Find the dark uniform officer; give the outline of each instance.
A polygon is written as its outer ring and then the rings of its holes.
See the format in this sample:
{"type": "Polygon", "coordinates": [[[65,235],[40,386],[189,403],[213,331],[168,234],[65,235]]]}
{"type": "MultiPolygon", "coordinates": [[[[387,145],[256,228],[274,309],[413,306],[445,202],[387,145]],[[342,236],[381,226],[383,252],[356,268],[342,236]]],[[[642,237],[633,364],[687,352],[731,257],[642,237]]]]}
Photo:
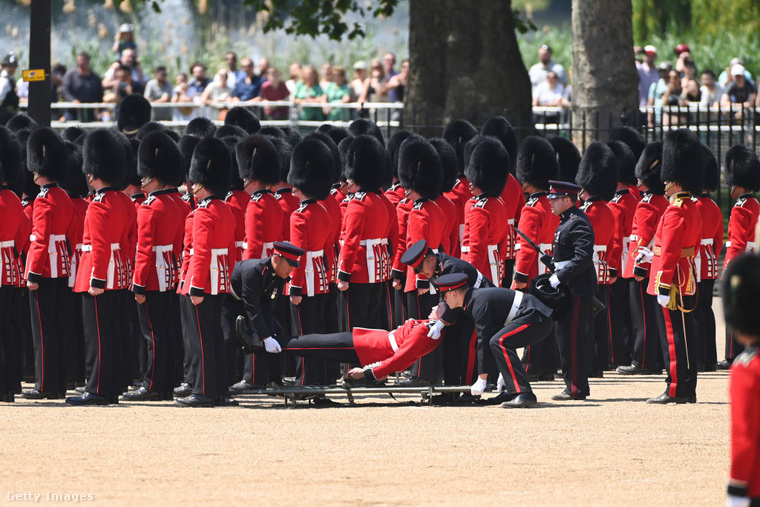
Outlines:
{"type": "Polygon", "coordinates": [[[550,181],[551,188],[548,196],[551,201],[553,213],[559,215],[560,223],[555,233],[553,249],[556,270],[549,279],[553,288],[563,284],[569,293],[568,310],[555,320],[555,334],[559,346],[560,358],[566,389],[561,393],[553,396],[552,400],[584,400],[589,394],[586,348],[588,340],[593,340],[593,319],[591,299],[597,288],[597,277],[593,262],[594,233],[586,215],[575,205],[580,187],[572,184],[556,181],[550,181]]]}

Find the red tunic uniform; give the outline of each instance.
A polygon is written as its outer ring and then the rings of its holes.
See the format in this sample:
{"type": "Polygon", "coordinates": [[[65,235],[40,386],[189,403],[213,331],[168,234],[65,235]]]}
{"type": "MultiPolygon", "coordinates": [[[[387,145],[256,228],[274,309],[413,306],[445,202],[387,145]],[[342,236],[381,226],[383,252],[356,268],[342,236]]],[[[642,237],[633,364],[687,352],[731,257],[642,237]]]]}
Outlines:
{"type": "Polygon", "coordinates": [[[661,216],[668,206],[667,198],[647,192],[638,203],[635,212],[628,249],[629,255],[623,277],[632,279],[635,275],[645,277],[649,276],[650,263],[635,263],[639,247],[651,248],[654,244],[655,233],[661,216]]]}
{"type": "Polygon", "coordinates": [[[507,208],[508,231],[507,248],[504,253],[504,259],[509,260],[514,259],[516,255],[516,248],[517,240],[514,228],[519,221],[521,211],[526,203],[525,195],[520,184],[512,174],[508,174],[507,182],[501,195],[501,198],[507,208]]]}
{"type": "Polygon", "coordinates": [[[26,273],[27,280],[38,283],[41,278],[59,278],[68,277],[70,272],[69,243],[67,236],[71,233],[70,229],[73,215],[73,206],[69,197],[66,192],[54,184],[43,186],[34,203],[29,251],[27,256],[26,273]]]}
{"type": "Polygon", "coordinates": [[[130,196],[131,199],[135,207],[135,211],[137,212],[138,211],[140,206],[147,198],[145,194],[146,193],[139,192],[141,193],[134,194],[130,196]]]}
{"type": "Polygon", "coordinates": [[[760,211],[760,205],[756,199],[750,194],[740,195],[731,211],[728,227],[728,233],[726,247],[727,248],[723,267],[724,271],[732,260],[742,254],[756,251],[756,246],[755,229],[760,211]]]}
{"type": "Polygon", "coordinates": [[[633,196],[628,188],[616,191],[615,195],[608,205],[615,219],[614,238],[614,244],[613,251],[609,253],[610,257],[615,257],[620,259],[620,267],[616,276],[623,276],[626,266],[628,258],[628,248],[631,238],[634,216],[638,200],[633,196]]]}
{"type": "Polygon", "coordinates": [[[384,330],[357,328],[353,329],[353,339],[356,352],[363,366],[369,366],[376,378],[382,378],[395,372],[402,371],[411,365],[416,360],[434,350],[439,344],[441,340],[435,340],[427,336],[429,329],[427,325],[428,320],[417,320],[409,319],[401,326],[390,332],[384,330]]]}
{"type": "MultiPolygon", "coordinates": [[[[429,247],[436,251],[440,251],[440,247],[444,234],[445,217],[440,209],[434,202],[427,199],[419,199],[414,202],[407,219],[408,224],[405,245],[397,250],[395,258],[400,265],[400,258],[409,247],[418,241],[424,239],[429,247]]],[[[422,275],[415,275],[412,267],[406,266],[406,283],[404,291],[408,293],[417,289],[417,279],[422,275]]],[[[394,264],[395,270],[399,268],[394,264]]]]}
{"type": "Polygon", "coordinates": [[[399,182],[395,182],[384,194],[393,205],[397,206],[401,200],[405,199],[405,190],[399,182]]]}
{"type": "Polygon", "coordinates": [[[242,190],[234,190],[229,192],[225,198],[225,202],[227,203],[235,218],[236,223],[235,232],[235,244],[237,252],[236,257],[239,260],[243,258],[245,239],[245,217],[247,206],[251,199],[249,194],[242,190]]]}
{"type": "Polygon", "coordinates": [[[714,279],[718,279],[718,258],[722,249],[724,233],[723,217],[720,209],[717,205],[707,194],[704,194],[695,200],[696,206],[699,211],[702,218],[702,229],[701,242],[698,253],[695,258],[696,270],[698,280],[714,279]]]}
{"type": "Polygon", "coordinates": [[[184,240],[186,229],[186,219],[191,210],[182,199],[182,195],[176,187],[169,187],[167,195],[171,198],[179,212],[183,225],[177,229],[174,244],[174,248],[173,252],[176,266],[175,272],[177,276],[176,285],[178,289],[182,279],[182,269],[184,250],[184,240]]]}
{"type": "Polygon", "coordinates": [[[597,275],[597,283],[603,285],[609,285],[611,278],[616,276],[620,265],[620,258],[610,254],[615,253],[614,242],[615,217],[605,201],[592,198],[585,201],[581,209],[587,216],[594,232],[594,251],[593,260],[597,275]]]}
{"type": "MultiPolygon", "coordinates": [[[[538,245],[541,251],[552,255],[554,234],[559,224],[559,218],[552,213],[546,192],[538,192],[531,195],[521,213],[518,228],[538,245]]],[[[531,245],[526,242],[524,238],[518,234],[514,281],[522,283],[529,283],[534,277],[547,272],[547,268],[540,262],[538,254],[531,245]]]]}
{"type": "Polygon", "coordinates": [[[457,207],[450,199],[443,195],[441,195],[434,201],[442,211],[445,221],[443,236],[441,242],[442,251],[448,255],[453,255],[453,251],[459,240],[458,234],[457,211],[457,207]]]}
{"type": "Polygon", "coordinates": [[[275,199],[277,200],[283,212],[283,239],[290,242],[290,215],[299,207],[300,203],[299,199],[292,194],[292,188],[288,187],[283,187],[276,190],[274,194],[275,199]]]}
{"type": "Polygon", "coordinates": [[[330,275],[330,264],[327,258],[334,240],[332,228],[332,218],[324,206],[312,198],[301,202],[297,209],[290,216],[290,240],[292,244],[306,251],[298,267],[294,269],[290,283],[289,296],[310,296],[329,293],[330,275]]]}
{"type": "Polygon", "coordinates": [[[486,197],[479,197],[473,200],[465,219],[465,228],[462,249],[463,259],[475,267],[496,285],[500,285],[504,274],[504,254],[508,249],[508,223],[506,206],[500,198],[486,197]]]}
{"type": "Polygon", "coordinates": [[[732,480],[741,483],[746,483],[746,493],[738,491],[732,493],[738,496],[745,496],[755,499],[760,498],[760,357],[757,346],[751,346],[732,362],[730,385],[731,411],[731,465],[730,476],[732,480]]]}
{"type": "Polygon", "coordinates": [[[457,209],[456,226],[458,230],[458,241],[454,248],[454,256],[461,256],[461,248],[464,232],[465,208],[465,203],[473,197],[469,187],[469,182],[464,176],[460,176],[452,189],[444,194],[448,198],[456,205],[457,209]]]}
{"type": "Polygon", "coordinates": [[[25,215],[21,201],[16,194],[4,186],[0,192],[0,214],[3,218],[0,222],[0,286],[7,287],[24,287],[24,271],[21,254],[28,245],[31,228],[31,222],[25,215]]]}
{"type": "Polygon", "coordinates": [[[245,223],[246,238],[244,248],[243,259],[260,259],[270,257],[273,251],[273,243],[283,239],[283,212],[278,202],[269,190],[263,189],[254,192],[246,208],[245,223]]]}
{"type": "Polygon", "coordinates": [[[81,261],[83,240],[84,222],[87,209],[89,205],[89,201],[83,198],[72,198],[72,203],[74,207],[74,211],[72,219],[71,234],[70,238],[72,250],[71,263],[71,273],[69,279],[69,286],[73,289],[76,279],[76,274],[81,261]]]}
{"type": "Polygon", "coordinates": [[[327,198],[319,202],[329,213],[331,220],[331,240],[325,253],[330,267],[330,283],[336,283],[337,279],[337,268],[340,236],[342,223],[342,216],[339,204],[330,195],[327,198]]]}
{"type": "Polygon", "coordinates": [[[408,245],[407,239],[408,231],[408,218],[414,204],[411,199],[403,198],[397,205],[395,209],[395,215],[397,223],[398,236],[399,244],[404,246],[396,250],[393,261],[392,277],[400,280],[404,278],[405,272],[405,268],[400,260],[408,245]]]}

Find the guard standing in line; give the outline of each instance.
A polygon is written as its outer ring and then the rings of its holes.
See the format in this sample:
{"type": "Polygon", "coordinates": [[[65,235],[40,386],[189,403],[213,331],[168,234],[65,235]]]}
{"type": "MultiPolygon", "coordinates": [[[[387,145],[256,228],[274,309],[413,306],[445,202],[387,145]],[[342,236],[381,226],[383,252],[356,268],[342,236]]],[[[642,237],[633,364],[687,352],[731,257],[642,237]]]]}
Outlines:
{"type": "Polygon", "coordinates": [[[587,148],[579,167],[576,182],[583,188],[579,197],[585,201],[580,209],[586,214],[594,232],[593,261],[597,276],[597,289],[596,298],[605,305],[605,309],[594,316],[594,339],[589,341],[587,369],[590,377],[601,378],[610,363],[610,340],[613,324],[609,315],[610,299],[610,286],[616,279],[620,265],[618,252],[616,252],[614,240],[615,218],[607,203],[614,195],[617,184],[618,170],[616,156],[605,143],[593,142],[587,148]]]}
{"type": "Polygon", "coordinates": [[[576,207],[580,187],[566,182],[550,181],[550,190],[549,197],[553,213],[561,218],[555,234],[553,251],[556,270],[548,280],[554,289],[564,285],[569,294],[569,310],[555,320],[555,334],[559,348],[562,371],[566,387],[564,391],[551,397],[554,400],[560,401],[573,400],[585,400],[589,393],[587,357],[586,353],[588,340],[593,340],[593,318],[591,300],[597,289],[597,275],[593,265],[594,242],[594,232],[585,213],[576,207]]]}
{"type": "Polygon", "coordinates": [[[705,371],[715,371],[717,362],[716,335],[716,323],[712,306],[715,281],[718,277],[718,258],[722,249],[724,234],[724,224],[721,209],[709,196],[708,192],[718,190],[720,174],[716,158],[709,146],[702,143],[701,147],[705,158],[705,181],[704,188],[700,196],[694,200],[702,218],[702,227],[701,244],[695,258],[695,269],[698,279],[698,300],[695,315],[700,331],[699,341],[700,345],[699,361],[701,369],[705,371]]]}
{"type": "Polygon", "coordinates": [[[647,292],[656,297],[660,308],[657,316],[667,373],[667,388],[664,393],[646,401],[655,404],[680,403],[696,403],[696,393],[698,362],[698,333],[693,312],[696,306],[697,290],[697,277],[694,267],[694,256],[700,245],[702,230],[701,215],[691,197],[692,193],[700,193],[704,187],[704,156],[698,138],[688,128],[667,132],[664,138],[661,177],[665,185],[665,194],[671,202],[659,220],[652,253],[642,248],[638,257],[651,257],[652,271],[647,292]]]}
{"type": "Polygon", "coordinates": [[[457,205],[445,195],[452,190],[457,178],[457,163],[456,154],[453,148],[443,138],[431,138],[429,141],[437,151],[440,159],[443,173],[443,177],[441,194],[434,200],[444,214],[446,221],[444,228],[442,243],[444,253],[452,255],[458,247],[459,239],[459,230],[457,220],[457,205]]]}
{"type": "Polygon", "coordinates": [[[464,232],[464,210],[466,202],[473,197],[469,187],[469,183],[464,173],[465,168],[464,151],[465,145],[474,137],[479,133],[476,128],[471,124],[465,120],[453,120],[444,128],[443,138],[454,148],[458,162],[458,177],[453,187],[449,192],[445,194],[457,207],[457,219],[458,239],[455,250],[453,252],[453,256],[462,256],[461,248],[464,232]]]}
{"type": "MultiPolygon", "coordinates": [[[[760,205],[753,193],[760,191],[760,162],[755,152],[741,144],[732,147],[726,152],[725,161],[725,180],[729,188],[731,197],[736,199],[729,218],[726,248],[723,270],[726,270],[734,258],[744,253],[752,253],[757,251],[755,229],[760,213],[760,205]]],[[[727,326],[726,331],[725,360],[717,364],[718,369],[728,369],[736,356],[743,352],[743,346],[734,339],[732,330],[727,326]]]]}
{"type": "Polygon", "coordinates": [[[657,225],[662,214],[668,205],[668,201],[664,196],[664,185],[660,176],[662,153],[662,142],[654,142],[646,146],[636,166],[636,176],[638,180],[638,187],[644,193],[636,207],[628,249],[629,254],[623,277],[635,279],[631,283],[630,301],[631,321],[634,343],[631,365],[618,367],[616,371],[621,374],[652,374],[661,372],[659,334],[656,317],[658,311],[655,297],[647,293],[648,280],[651,275],[650,270],[651,263],[643,258],[638,258],[639,250],[644,247],[648,249],[653,246],[657,225]]]}
{"type": "Polygon", "coordinates": [[[727,489],[727,506],[737,507],[741,506],[756,507],[760,504],[760,398],[760,328],[757,317],[757,310],[760,306],[760,258],[756,255],[743,255],[734,260],[724,274],[722,286],[723,307],[727,326],[733,328],[739,342],[745,347],[745,351],[736,358],[731,368],[730,390],[731,418],[731,458],[730,477],[727,489]]]}
{"type": "Polygon", "coordinates": [[[176,400],[177,405],[191,407],[206,407],[233,404],[233,400],[225,399],[227,387],[225,369],[227,365],[221,326],[222,302],[224,295],[230,292],[230,277],[236,254],[234,233],[235,229],[235,219],[232,212],[223,200],[230,187],[231,179],[230,171],[231,159],[227,146],[222,140],[214,138],[203,138],[194,149],[189,175],[193,193],[199,201],[192,220],[192,247],[187,260],[188,267],[183,279],[181,304],[185,304],[186,324],[183,331],[187,336],[193,373],[192,394],[176,400]]]}
{"type": "Polygon", "coordinates": [[[287,179],[290,168],[291,157],[293,149],[287,142],[282,139],[273,137],[271,140],[276,149],[280,166],[280,173],[281,181],[274,186],[274,196],[283,211],[283,240],[290,241],[290,218],[292,214],[300,205],[300,201],[298,197],[293,194],[293,188],[288,184],[287,179]]]}
{"type": "Polygon", "coordinates": [[[632,231],[633,221],[638,199],[632,195],[629,186],[636,183],[635,168],[637,160],[631,149],[621,141],[611,141],[607,143],[615,154],[618,162],[618,180],[615,194],[608,205],[615,218],[614,237],[615,250],[609,256],[614,256],[619,260],[620,268],[617,273],[617,279],[610,287],[610,304],[608,308],[610,319],[614,324],[611,329],[610,366],[616,367],[630,364],[633,350],[633,337],[631,325],[630,294],[630,284],[634,281],[624,276],[628,259],[628,248],[632,231]]]}
{"type": "Polygon", "coordinates": [[[27,143],[27,170],[34,175],[34,180],[41,188],[34,205],[30,243],[26,266],[26,278],[29,291],[32,330],[35,354],[35,387],[22,393],[26,399],[61,398],[66,393],[66,360],[63,328],[66,321],[63,310],[69,289],[68,280],[70,269],[70,243],[67,236],[71,233],[73,206],[66,192],[57,185],[67,177],[67,152],[62,139],[51,129],[43,127],[32,132],[27,143]]]}
{"type": "Polygon", "coordinates": [[[119,370],[120,336],[118,315],[120,311],[121,292],[129,287],[129,259],[134,245],[122,244],[128,236],[127,228],[134,219],[134,206],[129,198],[118,189],[126,178],[127,166],[125,147],[115,131],[100,128],[90,133],[85,139],[83,150],[84,156],[83,170],[88,176],[88,183],[96,191],[85,217],[81,263],[78,270],[74,291],[82,294],[83,325],[85,336],[88,378],[85,391],[81,397],[66,398],[66,403],[74,405],[102,405],[118,403],[118,397],[122,390],[122,376],[119,370]]]}
{"type": "MultiPolygon", "coordinates": [[[[554,151],[550,143],[542,138],[532,136],[525,139],[521,145],[517,160],[516,177],[529,197],[521,213],[517,228],[546,254],[552,255],[552,245],[554,234],[559,223],[558,217],[553,214],[547,196],[550,181],[558,176],[558,166],[554,151]]],[[[514,279],[511,289],[527,290],[532,279],[541,274],[547,273],[548,269],[540,260],[539,255],[523,236],[518,236],[514,279]]],[[[555,346],[550,339],[525,348],[522,360],[527,375],[541,380],[553,380],[556,371],[555,346]]]]}
{"type": "Polygon", "coordinates": [[[173,198],[168,195],[173,190],[165,187],[183,173],[181,153],[176,143],[166,134],[160,131],[153,131],[143,138],[138,153],[138,174],[141,178],[141,188],[150,194],[137,211],[137,247],[132,285],[135,300],[138,304],[138,314],[142,338],[147,346],[147,366],[142,384],[138,389],[125,394],[124,398],[131,401],[146,400],[173,400],[175,343],[172,326],[172,309],[177,279],[175,258],[173,254],[178,231],[184,227],[183,217],[173,198]]]}

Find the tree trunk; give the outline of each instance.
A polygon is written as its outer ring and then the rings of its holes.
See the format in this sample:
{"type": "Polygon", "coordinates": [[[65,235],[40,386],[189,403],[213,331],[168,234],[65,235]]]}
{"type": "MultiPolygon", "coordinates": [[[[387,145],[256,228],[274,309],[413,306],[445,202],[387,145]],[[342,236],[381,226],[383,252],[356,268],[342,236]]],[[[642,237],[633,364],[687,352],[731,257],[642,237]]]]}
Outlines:
{"type": "Polygon", "coordinates": [[[639,125],[638,102],[638,77],[634,62],[632,28],[632,0],[572,0],[573,59],[572,99],[573,124],[584,131],[574,130],[575,144],[587,144],[594,140],[607,141],[610,128],[625,124],[635,126],[639,125]]]}
{"type": "Polygon", "coordinates": [[[503,0],[474,1],[468,0],[411,0],[409,44],[410,56],[410,77],[405,97],[404,122],[406,127],[428,135],[441,135],[442,129],[424,129],[429,126],[443,126],[454,118],[466,119],[478,126],[491,116],[504,115],[515,125],[531,126],[531,84],[517,44],[511,2],[503,0]]]}

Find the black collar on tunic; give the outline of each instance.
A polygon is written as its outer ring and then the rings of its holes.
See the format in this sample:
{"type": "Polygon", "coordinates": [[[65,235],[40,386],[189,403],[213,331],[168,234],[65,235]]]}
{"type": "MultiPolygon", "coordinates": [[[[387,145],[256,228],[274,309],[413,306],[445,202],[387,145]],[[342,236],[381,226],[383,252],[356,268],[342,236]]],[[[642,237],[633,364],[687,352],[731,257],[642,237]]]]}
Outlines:
{"type": "Polygon", "coordinates": [[[548,195],[548,192],[546,191],[537,191],[539,192],[535,192],[529,195],[529,199],[537,198],[548,195]]]}
{"type": "Polygon", "coordinates": [[[56,182],[52,182],[41,186],[40,188],[53,188],[58,187],[58,183],[56,182]]]}
{"type": "Polygon", "coordinates": [[[152,196],[165,195],[173,192],[177,189],[171,188],[164,188],[166,189],[162,189],[154,191],[149,194],[149,196],[152,196]]]}
{"type": "Polygon", "coordinates": [[[616,190],[616,192],[615,193],[620,195],[629,194],[630,192],[631,191],[627,188],[622,189],[616,190]]]}
{"type": "Polygon", "coordinates": [[[101,194],[107,192],[113,191],[117,191],[117,189],[110,187],[104,187],[94,193],[99,194],[101,194]]]}

